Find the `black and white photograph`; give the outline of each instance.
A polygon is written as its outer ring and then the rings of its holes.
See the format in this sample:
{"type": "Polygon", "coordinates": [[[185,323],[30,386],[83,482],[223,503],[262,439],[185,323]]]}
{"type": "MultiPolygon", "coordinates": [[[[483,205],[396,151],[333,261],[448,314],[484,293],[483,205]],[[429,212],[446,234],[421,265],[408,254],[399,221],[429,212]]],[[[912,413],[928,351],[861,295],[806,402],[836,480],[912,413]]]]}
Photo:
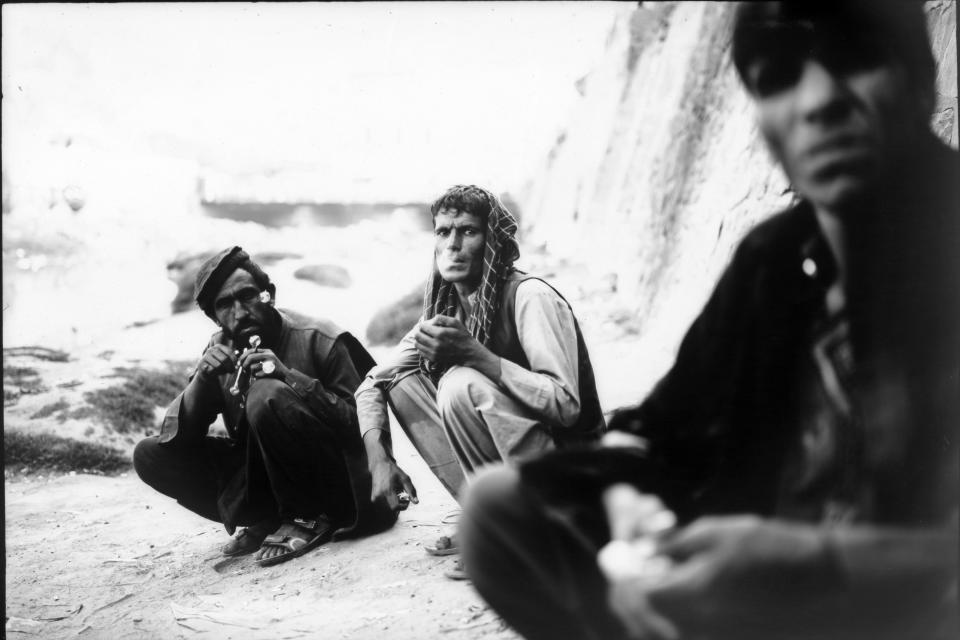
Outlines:
{"type": "Polygon", "coordinates": [[[946,640],[960,636],[960,189],[956,0],[576,1],[2,3],[2,182],[4,566],[5,637],[26,639],[661,640],[946,640]]]}

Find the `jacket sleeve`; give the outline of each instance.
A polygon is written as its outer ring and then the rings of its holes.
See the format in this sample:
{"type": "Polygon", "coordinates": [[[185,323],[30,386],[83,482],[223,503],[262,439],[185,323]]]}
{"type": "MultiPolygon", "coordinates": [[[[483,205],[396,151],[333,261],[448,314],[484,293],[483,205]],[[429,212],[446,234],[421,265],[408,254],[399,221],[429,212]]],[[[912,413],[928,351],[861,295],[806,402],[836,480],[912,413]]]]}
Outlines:
{"type": "MultiPolygon", "coordinates": [[[[196,367],[188,379],[188,387],[177,396],[168,408],[162,422],[159,442],[180,445],[198,442],[208,434],[209,428],[223,408],[219,384],[211,383],[202,388],[194,389],[197,393],[192,402],[185,397],[196,376],[196,367]]],[[[215,343],[211,341],[204,350],[208,349],[215,343]]]]}
{"type": "Polygon", "coordinates": [[[357,415],[354,394],[361,380],[351,357],[349,349],[342,339],[338,338],[327,356],[321,364],[322,373],[320,379],[315,379],[295,369],[291,369],[286,382],[320,418],[343,429],[348,433],[356,433],[358,429],[357,415]]]}
{"type": "Polygon", "coordinates": [[[575,424],[580,414],[577,338],[574,315],[568,304],[548,285],[538,280],[527,280],[517,287],[515,319],[519,339],[530,366],[529,370],[502,357],[500,384],[514,399],[551,424],[567,427],[575,424]]]}

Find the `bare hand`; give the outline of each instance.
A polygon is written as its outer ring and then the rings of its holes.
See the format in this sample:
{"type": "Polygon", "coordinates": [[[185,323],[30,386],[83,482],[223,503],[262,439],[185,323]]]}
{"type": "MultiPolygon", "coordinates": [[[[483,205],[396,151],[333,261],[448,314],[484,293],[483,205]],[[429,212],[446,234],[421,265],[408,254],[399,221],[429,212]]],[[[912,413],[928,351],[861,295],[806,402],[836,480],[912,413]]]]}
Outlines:
{"type": "Polygon", "coordinates": [[[442,366],[462,365],[469,366],[477,352],[484,347],[473,337],[460,320],[448,316],[438,315],[421,323],[415,339],[416,347],[422,356],[432,362],[442,366]]]}
{"type": "Polygon", "coordinates": [[[406,509],[411,501],[414,505],[419,503],[416,490],[409,476],[392,460],[386,459],[371,465],[371,473],[372,483],[371,500],[375,502],[380,499],[385,499],[392,511],[401,511],[406,509]],[[409,502],[400,499],[399,494],[404,491],[409,497],[409,502]]]}
{"type": "Polygon", "coordinates": [[[657,610],[649,601],[648,592],[670,569],[671,561],[661,555],[656,555],[656,540],[675,526],[675,517],[656,496],[640,493],[631,485],[617,484],[604,491],[603,500],[608,518],[612,541],[599,552],[598,563],[608,580],[608,604],[630,633],[631,637],[640,640],[674,640],[680,636],[674,623],[657,610]]]}
{"type": "Polygon", "coordinates": [[[205,351],[197,367],[197,375],[202,381],[207,382],[214,379],[221,374],[228,373],[235,370],[236,357],[233,353],[227,346],[220,344],[215,344],[205,351]]]}
{"type": "Polygon", "coordinates": [[[272,350],[263,348],[246,350],[239,358],[239,365],[251,375],[252,379],[269,378],[275,378],[284,381],[289,373],[290,369],[284,365],[272,350]]]}

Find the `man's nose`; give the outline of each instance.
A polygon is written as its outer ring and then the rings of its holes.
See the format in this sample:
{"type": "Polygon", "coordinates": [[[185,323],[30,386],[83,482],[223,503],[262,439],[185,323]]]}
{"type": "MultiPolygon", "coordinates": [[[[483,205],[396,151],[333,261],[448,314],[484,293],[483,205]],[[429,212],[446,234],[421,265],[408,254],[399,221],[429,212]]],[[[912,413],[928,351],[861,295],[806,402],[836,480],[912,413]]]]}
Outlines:
{"type": "Polygon", "coordinates": [[[238,319],[244,318],[250,314],[246,306],[238,300],[234,300],[233,311],[234,317],[238,319]]]}
{"type": "Polygon", "coordinates": [[[455,232],[451,232],[448,237],[446,250],[455,252],[460,250],[462,243],[462,239],[461,235],[455,232]]]}
{"type": "Polygon", "coordinates": [[[819,61],[815,59],[808,59],[804,63],[797,86],[798,98],[802,117],[807,121],[821,123],[835,122],[847,116],[851,108],[851,94],[844,80],[819,61]]]}

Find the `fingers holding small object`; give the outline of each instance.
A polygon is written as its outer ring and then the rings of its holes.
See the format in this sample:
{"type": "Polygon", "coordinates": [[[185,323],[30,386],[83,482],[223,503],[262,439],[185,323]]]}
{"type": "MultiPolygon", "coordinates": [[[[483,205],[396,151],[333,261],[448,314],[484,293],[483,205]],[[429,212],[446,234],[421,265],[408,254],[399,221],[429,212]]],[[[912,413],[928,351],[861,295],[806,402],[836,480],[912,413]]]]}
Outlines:
{"type": "Polygon", "coordinates": [[[271,375],[276,369],[275,363],[271,360],[267,360],[261,364],[261,370],[263,374],[267,375],[271,375]]]}
{"type": "Polygon", "coordinates": [[[404,510],[408,508],[411,501],[410,494],[405,491],[401,491],[396,494],[399,510],[404,510]]]}

